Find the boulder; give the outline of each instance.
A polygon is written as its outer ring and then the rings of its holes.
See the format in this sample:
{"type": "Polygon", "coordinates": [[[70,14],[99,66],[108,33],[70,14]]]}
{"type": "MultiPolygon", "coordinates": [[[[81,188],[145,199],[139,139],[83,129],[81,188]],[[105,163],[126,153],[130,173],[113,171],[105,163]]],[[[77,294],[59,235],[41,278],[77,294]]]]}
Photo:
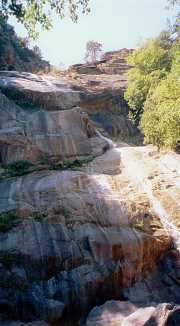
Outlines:
{"type": "Polygon", "coordinates": [[[180,306],[175,306],[166,303],[159,305],[152,304],[146,307],[138,307],[130,302],[126,301],[123,302],[119,301],[107,301],[104,305],[94,308],[89,314],[86,322],[86,326],[125,326],[123,325],[133,326],[158,325],[156,326],[166,325],[170,326],[171,325],[178,325],[180,318],[180,306]]]}
{"type": "MultiPolygon", "coordinates": [[[[104,74],[100,75],[94,75],[80,74],[75,78],[68,73],[56,77],[41,75],[43,76],[28,73],[10,72],[2,71],[4,72],[0,72],[0,90],[10,99],[11,99],[28,113],[34,113],[40,110],[40,118],[47,124],[50,114],[42,114],[42,111],[59,111],[72,109],[73,107],[78,106],[82,107],[84,111],[88,113],[93,121],[94,125],[104,129],[108,133],[114,136],[128,137],[137,134],[137,130],[132,124],[128,117],[129,108],[124,99],[123,93],[126,86],[126,78],[122,75],[108,75],[104,74]]],[[[54,120],[60,121],[58,112],[53,114],[54,120]]],[[[33,117],[35,121],[39,118],[35,115],[33,117]]],[[[48,127],[52,126],[52,120],[48,127]]],[[[48,137],[50,132],[49,130],[48,137]]]]}
{"type": "Polygon", "coordinates": [[[33,109],[42,108],[49,111],[51,110],[55,111],[69,109],[75,106],[79,103],[81,94],[80,91],[74,90],[71,86],[66,80],[55,78],[49,78],[45,76],[40,76],[33,74],[24,72],[24,73],[4,71],[0,72],[0,87],[4,94],[12,99],[21,106],[26,108],[33,109]]]}
{"type": "Polygon", "coordinates": [[[107,145],[106,141],[100,138],[96,133],[94,128],[86,114],[83,114],[79,108],[75,108],[67,111],[54,111],[50,112],[40,110],[36,110],[32,112],[22,109],[0,92],[0,112],[1,116],[0,129],[0,162],[5,165],[19,161],[26,161],[33,164],[42,163],[46,160],[50,162],[62,162],[65,160],[74,160],[79,157],[91,155],[98,155],[102,153],[107,145]]]}

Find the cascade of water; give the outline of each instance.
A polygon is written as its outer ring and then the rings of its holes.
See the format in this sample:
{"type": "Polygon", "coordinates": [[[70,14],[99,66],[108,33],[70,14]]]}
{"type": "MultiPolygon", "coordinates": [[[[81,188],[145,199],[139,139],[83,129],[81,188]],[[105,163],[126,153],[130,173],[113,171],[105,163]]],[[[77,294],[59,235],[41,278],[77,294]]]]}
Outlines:
{"type": "Polygon", "coordinates": [[[127,152],[122,147],[121,149],[117,148],[118,152],[119,151],[124,162],[125,169],[127,174],[131,179],[136,184],[140,187],[141,191],[147,194],[151,204],[154,210],[159,217],[164,227],[167,232],[172,238],[174,245],[179,252],[180,250],[180,231],[173,223],[170,217],[165,209],[160,202],[155,196],[153,192],[152,185],[146,174],[145,168],[144,167],[140,160],[140,159],[136,161],[129,151],[127,152]]]}
{"type": "Polygon", "coordinates": [[[109,149],[115,148],[116,146],[116,144],[110,139],[104,136],[97,130],[96,129],[96,133],[99,137],[107,142],[109,146],[109,149]]]}
{"type": "Polygon", "coordinates": [[[159,200],[154,196],[150,183],[149,182],[149,186],[146,180],[143,183],[143,187],[146,192],[147,193],[151,203],[154,210],[157,214],[161,220],[162,223],[167,232],[169,233],[172,238],[174,244],[176,248],[176,249],[180,250],[180,232],[176,226],[173,223],[170,217],[167,212],[161,204],[159,200]]]}

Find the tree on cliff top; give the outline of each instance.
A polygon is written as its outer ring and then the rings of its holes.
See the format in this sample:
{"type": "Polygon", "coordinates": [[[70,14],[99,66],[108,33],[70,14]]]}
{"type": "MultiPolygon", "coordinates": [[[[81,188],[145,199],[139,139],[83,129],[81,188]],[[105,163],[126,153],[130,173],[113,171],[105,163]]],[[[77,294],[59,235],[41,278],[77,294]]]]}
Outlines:
{"type": "Polygon", "coordinates": [[[90,11],[89,4],[90,0],[58,0],[60,1],[54,0],[0,0],[0,15],[7,18],[10,16],[15,16],[19,22],[23,23],[28,32],[30,37],[35,38],[38,36],[37,27],[39,25],[44,29],[49,30],[52,26],[52,15],[55,14],[61,18],[68,14],[73,22],[77,22],[78,18],[79,11],[80,9],[84,15],[90,11]]]}
{"type": "Polygon", "coordinates": [[[87,62],[91,62],[93,63],[97,61],[102,51],[102,44],[98,42],[94,41],[88,41],[86,45],[86,50],[85,61],[87,62]]]}

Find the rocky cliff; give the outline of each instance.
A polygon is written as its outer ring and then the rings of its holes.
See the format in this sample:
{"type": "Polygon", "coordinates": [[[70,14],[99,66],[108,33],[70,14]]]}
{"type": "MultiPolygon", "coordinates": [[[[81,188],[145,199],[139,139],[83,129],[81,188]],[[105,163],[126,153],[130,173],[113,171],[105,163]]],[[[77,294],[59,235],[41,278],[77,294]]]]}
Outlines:
{"type": "MultiPolygon", "coordinates": [[[[180,159],[175,153],[160,154],[151,147],[131,147],[123,143],[117,145],[102,135],[95,127],[106,126],[107,121],[100,116],[98,125],[97,113],[102,110],[117,117],[122,115],[122,111],[127,105],[120,106],[122,99],[118,94],[122,76],[113,77],[101,76],[91,78],[87,76],[75,79],[68,75],[57,78],[49,76],[39,76],[26,73],[0,72],[0,165],[0,326],[30,326],[67,325],[85,324],[89,326],[110,325],[147,325],[154,321],[154,325],[178,325],[180,296],[179,286],[180,274],[179,243],[180,159]],[[94,309],[90,312],[93,306],[103,305],[94,309]]],[[[124,130],[130,130],[131,126],[124,114],[124,130]]]]}
{"type": "Polygon", "coordinates": [[[70,65],[69,71],[72,72],[80,74],[93,75],[104,74],[113,75],[117,74],[122,76],[123,74],[126,81],[126,75],[125,77],[126,72],[132,67],[127,63],[127,58],[133,51],[133,49],[128,49],[124,48],[117,51],[112,51],[104,53],[100,61],[99,61],[92,63],[78,64],[71,66],[70,65]]]}
{"type": "Polygon", "coordinates": [[[92,64],[88,63],[71,66],[67,72],[67,74],[71,79],[75,88],[84,92],[88,95],[81,104],[83,108],[89,115],[97,128],[99,128],[111,137],[118,138],[129,141],[132,143],[140,140],[141,138],[137,129],[128,118],[129,108],[124,99],[124,91],[127,85],[127,71],[132,67],[126,63],[127,56],[134,50],[123,49],[116,51],[108,52],[104,54],[102,60],[92,64]]]}

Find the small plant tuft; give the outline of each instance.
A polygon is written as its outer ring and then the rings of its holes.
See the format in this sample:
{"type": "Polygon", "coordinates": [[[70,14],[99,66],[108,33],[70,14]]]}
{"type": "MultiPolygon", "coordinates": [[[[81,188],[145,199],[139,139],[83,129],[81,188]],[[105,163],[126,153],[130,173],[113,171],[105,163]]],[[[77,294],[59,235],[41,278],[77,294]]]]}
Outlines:
{"type": "Polygon", "coordinates": [[[17,221],[18,217],[15,211],[8,211],[10,212],[6,212],[0,213],[0,232],[7,232],[9,230],[15,225],[15,221],[17,221]]]}
{"type": "Polygon", "coordinates": [[[73,160],[66,160],[63,162],[59,164],[55,164],[50,167],[51,170],[67,170],[65,169],[77,170],[77,169],[82,167],[92,161],[95,157],[94,155],[86,155],[88,156],[83,156],[72,161],[73,160]]]}
{"type": "Polygon", "coordinates": [[[1,175],[2,178],[7,178],[19,176],[25,175],[29,173],[30,172],[30,168],[33,166],[30,162],[22,160],[10,164],[6,166],[4,171],[1,175]]]}
{"type": "Polygon", "coordinates": [[[59,163],[58,164],[49,162],[48,158],[42,158],[40,162],[41,166],[36,165],[36,166],[29,162],[24,160],[18,161],[10,164],[6,166],[3,166],[3,172],[1,172],[0,177],[1,181],[3,179],[25,175],[35,171],[39,171],[45,169],[53,170],[57,170],[61,171],[69,169],[72,170],[77,170],[79,169],[90,162],[95,158],[95,155],[86,155],[88,156],[83,156],[74,160],[66,160],[59,163]]]}
{"type": "Polygon", "coordinates": [[[72,214],[72,212],[69,208],[65,207],[62,207],[62,213],[66,219],[67,219],[71,218],[72,214]]]}
{"type": "Polygon", "coordinates": [[[47,216],[47,212],[43,211],[34,211],[32,214],[32,218],[37,221],[41,221],[45,219],[47,216]]]}
{"type": "Polygon", "coordinates": [[[4,266],[9,269],[16,261],[16,257],[7,253],[6,253],[1,257],[0,258],[0,262],[3,263],[4,266]]]}

